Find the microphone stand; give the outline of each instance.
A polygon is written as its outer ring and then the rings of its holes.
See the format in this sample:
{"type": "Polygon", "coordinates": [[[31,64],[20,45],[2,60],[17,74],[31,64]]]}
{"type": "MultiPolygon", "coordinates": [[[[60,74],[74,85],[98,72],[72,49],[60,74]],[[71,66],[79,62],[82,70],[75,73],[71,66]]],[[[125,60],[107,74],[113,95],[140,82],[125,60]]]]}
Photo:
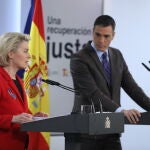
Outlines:
{"type": "MultiPolygon", "coordinates": [[[[73,92],[77,94],[80,94],[79,91],[77,91],[74,89],[70,87],[63,85],[58,82],[52,80],[46,79],[41,79],[42,81],[48,84],[57,86],[69,91],[73,92]]],[[[102,104],[100,99],[97,100],[99,100],[100,108],[100,113],[104,113],[103,112],[102,104]]],[[[93,112],[93,113],[97,113],[95,111],[95,108],[92,98],[91,99],[92,106],[93,112]]]]}
{"type": "Polygon", "coordinates": [[[42,79],[42,81],[48,84],[57,86],[69,91],[74,92],[78,92],[76,90],[70,87],[63,85],[58,82],[46,79],[42,79]]]}
{"type": "MultiPolygon", "coordinates": [[[[149,71],[150,71],[150,69],[146,64],[142,63],[143,66],[149,71]]],[[[150,61],[149,62],[150,64],[150,61]]]]}

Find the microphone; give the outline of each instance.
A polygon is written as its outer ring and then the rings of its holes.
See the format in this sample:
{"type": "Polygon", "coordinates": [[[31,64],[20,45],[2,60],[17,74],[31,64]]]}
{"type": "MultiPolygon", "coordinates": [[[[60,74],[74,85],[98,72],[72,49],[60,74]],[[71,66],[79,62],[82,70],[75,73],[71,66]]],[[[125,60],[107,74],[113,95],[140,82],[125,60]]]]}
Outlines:
{"type": "MultiPolygon", "coordinates": [[[[58,82],[52,80],[46,79],[41,79],[42,81],[48,84],[57,86],[69,91],[73,92],[77,94],[80,94],[79,91],[76,90],[70,87],[63,85],[58,82]]],[[[100,98],[97,100],[99,100],[100,108],[100,112],[103,113],[102,103],[101,102],[100,98]]],[[[93,113],[96,113],[94,104],[92,99],[91,97],[91,102],[93,110],[93,113]]]]}
{"type": "Polygon", "coordinates": [[[93,112],[94,113],[96,113],[94,104],[92,98],[91,99],[92,106],[93,112]]]}
{"type": "Polygon", "coordinates": [[[100,112],[103,113],[102,103],[101,102],[100,98],[97,100],[99,100],[100,108],[100,112]]]}
{"type": "Polygon", "coordinates": [[[57,86],[69,91],[79,94],[79,92],[72,88],[61,84],[58,82],[52,80],[46,79],[41,79],[42,81],[48,84],[57,86]]]}
{"type": "MultiPolygon", "coordinates": [[[[149,71],[150,71],[150,69],[146,64],[142,63],[143,66],[149,71]]],[[[150,64],[150,61],[149,62],[150,64]]]]}
{"type": "MultiPolygon", "coordinates": [[[[98,98],[100,109],[100,113],[104,113],[103,112],[102,104],[100,98],[98,98]]],[[[93,110],[93,113],[96,113],[95,108],[92,97],[91,100],[90,98],[93,110]]]]}
{"type": "Polygon", "coordinates": [[[58,82],[47,79],[42,79],[42,81],[48,84],[53,85],[59,86],[61,84],[59,83],[58,82]]]}

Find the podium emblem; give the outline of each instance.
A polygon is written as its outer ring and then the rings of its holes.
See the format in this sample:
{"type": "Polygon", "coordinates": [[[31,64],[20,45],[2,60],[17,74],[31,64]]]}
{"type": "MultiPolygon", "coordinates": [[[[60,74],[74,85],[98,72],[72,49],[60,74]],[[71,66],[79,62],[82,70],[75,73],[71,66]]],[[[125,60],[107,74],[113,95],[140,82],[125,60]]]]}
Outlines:
{"type": "Polygon", "coordinates": [[[111,124],[110,118],[107,116],[105,120],[105,128],[110,128],[111,124]]]}

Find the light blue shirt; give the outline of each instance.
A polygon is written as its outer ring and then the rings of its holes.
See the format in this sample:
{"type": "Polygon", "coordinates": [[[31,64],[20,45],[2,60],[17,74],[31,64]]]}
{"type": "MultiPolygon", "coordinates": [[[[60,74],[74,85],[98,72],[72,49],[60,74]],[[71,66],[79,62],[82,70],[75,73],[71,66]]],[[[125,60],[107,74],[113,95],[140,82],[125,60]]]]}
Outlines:
{"type": "MultiPolygon", "coordinates": [[[[96,48],[93,41],[92,41],[91,45],[95,51],[100,61],[102,62],[102,56],[104,52],[105,51],[98,50],[96,48]]],[[[109,49],[106,49],[105,52],[107,53],[107,59],[109,63],[108,50],[109,49]]]]}
{"type": "MultiPolygon", "coordinates": [[[[91,45],[95,51],[100,61],[102,62],[102,56],[104,52],[100,50],[97,50],[95,46],[93,41],[92,40],[91,45]]],[[[116,109],[115,112],[121,112],[123,109],[124,111],[123,107],[120,107],[116,109]]],[[[109,61],[108,53],[108,49],[105,50],[105,51],[107,54],[107,60],[109,61]]]]}

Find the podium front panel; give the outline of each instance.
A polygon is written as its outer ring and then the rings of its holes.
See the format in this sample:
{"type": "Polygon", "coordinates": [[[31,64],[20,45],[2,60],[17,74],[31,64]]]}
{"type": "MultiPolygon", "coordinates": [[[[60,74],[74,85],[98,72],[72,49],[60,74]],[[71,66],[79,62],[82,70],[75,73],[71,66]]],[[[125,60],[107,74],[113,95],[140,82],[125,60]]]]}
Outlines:
{"type": "Polygon", "coordinates": [[[122,133],[124,130],[124,117],[122,113],[100,113],[98,114],[77,114],[62,116],[35,121],[30,122],[22,124],[21,129],[23,131],[43,132],[54,132],[73,133],[79,133],[93,135],[105,134],[118,133],[122,133]]]}

